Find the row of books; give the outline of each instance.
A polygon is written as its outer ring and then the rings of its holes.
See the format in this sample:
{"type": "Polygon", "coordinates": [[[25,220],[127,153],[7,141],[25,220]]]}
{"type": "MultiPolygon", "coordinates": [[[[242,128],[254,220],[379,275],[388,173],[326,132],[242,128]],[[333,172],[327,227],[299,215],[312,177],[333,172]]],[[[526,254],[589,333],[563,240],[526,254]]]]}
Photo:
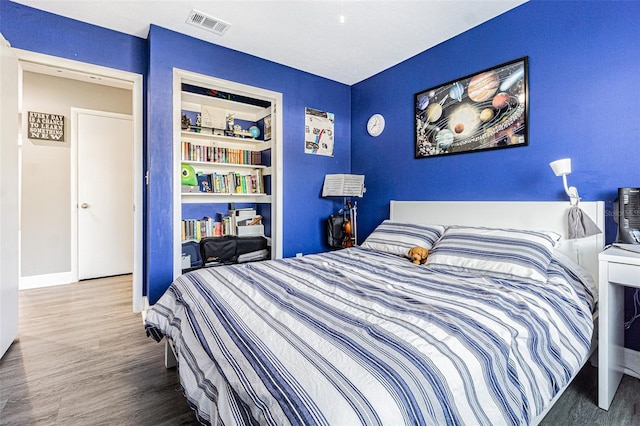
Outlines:
{"type": "Polygon", "coordinates": [[[193,161],[232,164],[260,165],[262,160],[260,151],[220,147],[214,147],[203,145],[194,144],[184,141],[182,143],[182,160],[187,161],[193,161]]]}
{"type": "Polygon", "coordinates": [[[181,237],[183,242],[193,240],[199,241],[201,238],[208,237],[221,236],[225,235],[222,222],[216,221],[210,217],[206,217],[202,219],[190,219],[182,220],[181,225],[181,237]]]}
{"type": "Polygon", "coordinates": [[[225,193],[248,194],[265,194],[264,181],[261,169],[254,169],[247,175],[236,172],[230,172],[225,174],[213,173],[208,173],[198,172],[197,176],[199,192],[212,193],[225,193]]]}
{"type": "Polygon", "coordinates": [[[261,235],[265,232],[262,223],[262,217],[256,214],[255,209],[239,209],[237,210],[229,210],[227,216],[217,215],[217,219],[208,216],[201,219],[185,219],[181,221],[181,237],[183,242],[188,241],[198,241],[203,238],[208,237],[234,236],[257,235],[261,235]],[[250,229],[253,232],[246,232],[250,229]]]}

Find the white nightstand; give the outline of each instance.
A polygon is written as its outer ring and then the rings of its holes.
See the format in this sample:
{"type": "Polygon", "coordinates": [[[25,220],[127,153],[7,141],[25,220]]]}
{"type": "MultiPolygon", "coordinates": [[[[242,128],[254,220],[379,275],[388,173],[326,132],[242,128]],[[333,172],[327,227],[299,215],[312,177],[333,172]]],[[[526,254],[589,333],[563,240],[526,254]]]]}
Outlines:
{"type": "Polygon", "coordinates": [[[601,409],[608,410],[623,375],[624,321],[624,286],[640,288],[640,254],[612,247],[605,250],[599,254],[599,319],[598,382],[598,404],[601,409]]]}

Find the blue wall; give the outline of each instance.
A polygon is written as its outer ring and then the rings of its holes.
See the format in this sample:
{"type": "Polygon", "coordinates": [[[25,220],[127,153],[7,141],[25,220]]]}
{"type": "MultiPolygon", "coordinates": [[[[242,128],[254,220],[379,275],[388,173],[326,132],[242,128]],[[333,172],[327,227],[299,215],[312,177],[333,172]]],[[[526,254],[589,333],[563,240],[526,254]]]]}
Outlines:
{"type": "Polygon", "coordinates": [[[147,67],[146,40],[48,13],[4,0],[0,0],[0,30],[14,48],[30,51],[141,74],[145,74],[147,67]]]}
{"type": "MultiPolygon", "coordinates": [[[[532,1],[464,33],[352,87],[352,172],[366,175],[367,193],[360,203],[359,228],[366,236],[388,213],[390,200],[568,200],[562,188],[562,180],[553,174],[547,163],[559,158],[572,157],[573,173],[568,176],[569,183],[577,187],[583,200],[605,200],[607,213],[611,213],[618,186],[640,186],[640,95],[640,1],[594,1],[584,2],[532,1]],[[529,57],[529,146],[523,147],[414,160],[414,129],[413,94],[429,88],[523,56],[529,57]],[[365,121],[374,113],[382,113],[386,118],[386,129],[380,137],[372,138],[366,134],[365,121]]],[[[606,239],[612,243],[617,228],[610,214],[607,218],[606,239]]],[[[627,337],[640,349],[640,320],[627,337]]]]}
{"type": "MultiPolygon", "coordinates": [[[[566,200],[561,180],[552,173],[548,163],[559,158],[572,157],[573,173],[567,177],[570,184],[576,186],[583,200],[605,200],[610,211],[619,186],[640,186],[640,98],[637,93],[640,81],[640,2],[632,1],[547,2],[532,1],[422,53],[352,87],[352,172],[366,174],[367,192],[361,203],[360,229],[367,233],[388,214],[389,199],[426,200],[566,200]],[[429,88],[523,56],[529,56],[529,146],[436,158],[414,159],[414,133],[413,94],[429,88]],[[386,118],[386,130],[377,139],[367,136],[365,122],[372,113],[382,113],[386,118]]],[[[614,237],[615,225],[609,218],[607,230],[609,240],[614,237]]]]}

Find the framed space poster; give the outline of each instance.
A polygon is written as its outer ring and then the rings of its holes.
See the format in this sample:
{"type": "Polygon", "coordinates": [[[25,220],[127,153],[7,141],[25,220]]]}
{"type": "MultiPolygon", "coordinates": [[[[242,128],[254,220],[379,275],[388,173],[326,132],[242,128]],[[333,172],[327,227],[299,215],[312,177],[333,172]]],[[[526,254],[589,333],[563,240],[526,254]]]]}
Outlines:
{"type": "Polygon", "coordinates": [[[528,145],[528,58],[524,57],[414,94],[415,118],[415,158],[424,158],[510,147],[523,146],[528,145]]]}
{"type": "Polygon", "coordinates": [[[328,156],[333,156],[334,148],[334,114],[332,113],[321,111],[311,108],[305,108],[305,153],[310,154],[314,154],[328,156]]]}

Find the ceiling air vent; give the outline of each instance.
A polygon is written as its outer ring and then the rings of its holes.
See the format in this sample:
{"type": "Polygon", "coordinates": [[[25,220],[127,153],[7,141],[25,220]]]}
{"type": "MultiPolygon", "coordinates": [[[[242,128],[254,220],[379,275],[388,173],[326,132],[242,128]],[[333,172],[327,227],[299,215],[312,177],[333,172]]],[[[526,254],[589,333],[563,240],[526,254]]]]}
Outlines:
{"type": "Polygon", "coordinates": [[[213,17],[198,11],[194,9],[190,13],[186,22],[193,25],[204,29],[217,34],[222,35],[230,28],[231,24],[222,20],[213,17]]]}

